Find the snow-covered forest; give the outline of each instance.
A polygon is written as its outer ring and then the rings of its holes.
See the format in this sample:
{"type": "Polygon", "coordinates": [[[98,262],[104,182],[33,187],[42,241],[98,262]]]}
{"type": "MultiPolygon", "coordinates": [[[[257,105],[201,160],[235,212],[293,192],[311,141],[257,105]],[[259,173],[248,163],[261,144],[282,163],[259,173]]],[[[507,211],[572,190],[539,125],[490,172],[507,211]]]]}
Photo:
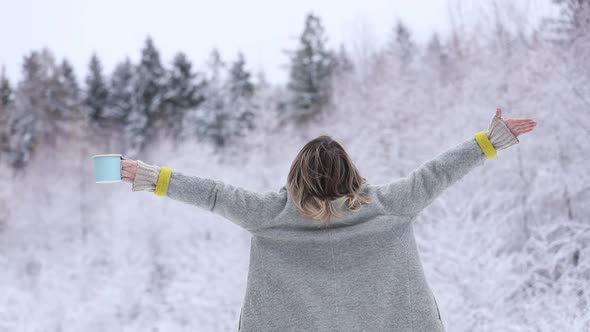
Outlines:
{"type": "Polygon", "coordinates": [[[590,169],[588,165],[590,121],[590,0],[553,0],[561,14],[530,24],[525,14],[507,6],[490,6],[472,26],[455,17],[450,35],[433,34],[428,43],[418,43],[403,20],[393,22],[387,44],[378,45],[355,35],[348,45],[332,49],[321,17],[311,13],[302,19],[301,33],[288,54],[289,76],[287,84],[270,84],[262,72],[253,72],[244,54],[225,55],[213,48],[207,62],[201,65],[179,50],[170,63],[162,60],[156,40],[147,35],[137,63],[123,58],[112,72],[105,72],[98,52],[90,58],[86,77],[79,77],[70,62],[44,47],[23,56],[21,78],[9,79],[3,70],[0,81],[0,331],[235,331],[246,284],[250,242],[249,233],[215,214],[145,192],[132,192],[129,184],[94,184],[93,154],[113,153],[259,191],[277,190],[286,183],[288,169],[296,153],[309,140],[324,133],[342,142],[369,183],[383,183],[408,174],[426,160],[485,128],[499,106],[505,118],[532,118],[539,124],[535,130],[450,188],[419,216],[414,227],[426,275],[439,304],[441,316],[448,331],[590,331],[590,169]]]}

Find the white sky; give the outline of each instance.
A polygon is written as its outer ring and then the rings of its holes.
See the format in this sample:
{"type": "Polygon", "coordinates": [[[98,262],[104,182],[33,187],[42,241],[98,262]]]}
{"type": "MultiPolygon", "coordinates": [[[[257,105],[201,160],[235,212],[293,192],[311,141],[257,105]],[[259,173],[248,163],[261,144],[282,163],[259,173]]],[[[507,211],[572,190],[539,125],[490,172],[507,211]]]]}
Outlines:
{"type": "MultiPolygon", "coordinates": [[[[198,69],[204,64],[213,46],[219,47],[224,60],[234,60],[237,50],[243,50],[250,70],[264,70],[269,81],[278,83],[286,81],[287,73],[283,66],[289,62],[283,50],[293,49],[296,44],[295,37],[302,31],[305,14],[310,10],[321,17],[331,46],[336,47],[343,41],[353,52],[360,52],[359,48],[382,43],[388,36],[397,19],[401,18],[410,28],[416,41],[426,41],[433,30],[445,35],[449,26],[449,12],[459,9],[467,18],[481,6],[482,1],[452,0],[450,5],[444,0],[357,0],[293,0],[289,1],[273,0],[169,0],[165,1],[145,0],[111,0],[91,1],[57,0],[48,1],[17,0],[0,0],[1,15],[0,24],[0,64],[5,66],[9,76],[14,81],[20,77],[22,57],[30,51],[47,45],[58,58],[66,57],[73,63],[79,78],[86,74],[87,63],[92,52],[96,51],[103,63],[106,73],[110,73],[116,63],[128,56],[134,61],[138,59],[146,36],[151,34],[165,64],[170,62],[175,52],[182,51],[188,54],[198,69]]],[[[549,0],[499,0],[498,3],[513,3],[526,12],[527,19],[534,20],[553,9],[549,0]]]]}

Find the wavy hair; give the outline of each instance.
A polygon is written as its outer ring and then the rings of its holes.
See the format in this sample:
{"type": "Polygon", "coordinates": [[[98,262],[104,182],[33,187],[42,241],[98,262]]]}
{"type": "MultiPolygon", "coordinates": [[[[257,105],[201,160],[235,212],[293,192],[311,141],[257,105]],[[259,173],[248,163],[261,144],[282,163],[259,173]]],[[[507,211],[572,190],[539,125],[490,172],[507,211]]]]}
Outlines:
{"type": "Polygon", "coordinates": [[[363,204],[367,204],[372,201],[363,190],[363,185],[367,183],[366,178],[362,176],[342,146],[330,136],[320,135],[303,146],[292,163],[288,176],[287,186],[294,203],[305,216],[319,221],[320,225],[328,225],[332,216],[340,217],[344,216],[337,211],[339,207],[345,206],[347,211],[355,211],[360,209],[363,204]]]}

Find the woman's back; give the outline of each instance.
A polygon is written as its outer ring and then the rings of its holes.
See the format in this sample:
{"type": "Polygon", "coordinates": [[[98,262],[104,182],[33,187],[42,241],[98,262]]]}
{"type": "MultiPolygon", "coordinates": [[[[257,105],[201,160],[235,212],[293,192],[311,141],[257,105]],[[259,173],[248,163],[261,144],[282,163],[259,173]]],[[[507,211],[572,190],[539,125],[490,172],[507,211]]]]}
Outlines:
{"type": "MultiPolygon", "coordinates": [[[[316,222],[298,216],[292,202],[287,198],[285,207],[272,226],[260,228],[251,240],[250,262],[247,287],[241,314],[240,331],[444,331],[434,298],[426,281],[415,244],[412,225],[415,215],[396,216],[386,212],[376,200],[374,205],[365,205],[358,211],[346,213],[344,217],[332,220],[328,225],[319,227],[316,222]]],[[[376,199],[375,191],[378,187],[366,185],[369,196],[376,199]]]]}

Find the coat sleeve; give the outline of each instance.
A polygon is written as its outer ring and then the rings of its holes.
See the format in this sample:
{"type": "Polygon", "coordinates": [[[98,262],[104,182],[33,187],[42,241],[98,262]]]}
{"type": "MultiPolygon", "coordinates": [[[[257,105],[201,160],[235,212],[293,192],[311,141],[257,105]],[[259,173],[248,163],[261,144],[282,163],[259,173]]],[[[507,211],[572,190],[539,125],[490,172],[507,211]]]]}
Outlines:
{"type": "Polygon", "coordinates": [[[418,213],[426,207],[448,188],[478,166],[482,166],[487,159],[493,159],[495,155],[495,150],[484,131],[476,134],[476,135],[454,146],[422,164],[408,175],[386,184],[377,186],[376,193],[378,199],[387,213],[402,215],[414,214],[418,213]]]}
{"type": "Polygon", "coordinates": [[[230,221],[250,231],[254,231],[258,228],[270,224],[284,208],[286,203],[285,186],[279,191],[258,192],[226,183],[220,180],[188,175],[180,172],[172,172],[166,195],[172,199],[191,204],[221,216],[230,221]]]}
{"type": "Polygon", "coordinates": [[[135,182],[141,183],[148,182],[154,184],[146,191],[153,191],[157,196],[166,197],[204,209],[220,216],[251,232],[270,224],[285,207],[287,198],[285,185],[278,191],[257,192],[226,183],[220,180],[196,176],[177,171],[165,166],[148,165],[138,160],[138,174],[151,174],[158,173],[157,177],[151,176],[151,180],[146,180],[144,176],[135,178],[135,182]]]}

